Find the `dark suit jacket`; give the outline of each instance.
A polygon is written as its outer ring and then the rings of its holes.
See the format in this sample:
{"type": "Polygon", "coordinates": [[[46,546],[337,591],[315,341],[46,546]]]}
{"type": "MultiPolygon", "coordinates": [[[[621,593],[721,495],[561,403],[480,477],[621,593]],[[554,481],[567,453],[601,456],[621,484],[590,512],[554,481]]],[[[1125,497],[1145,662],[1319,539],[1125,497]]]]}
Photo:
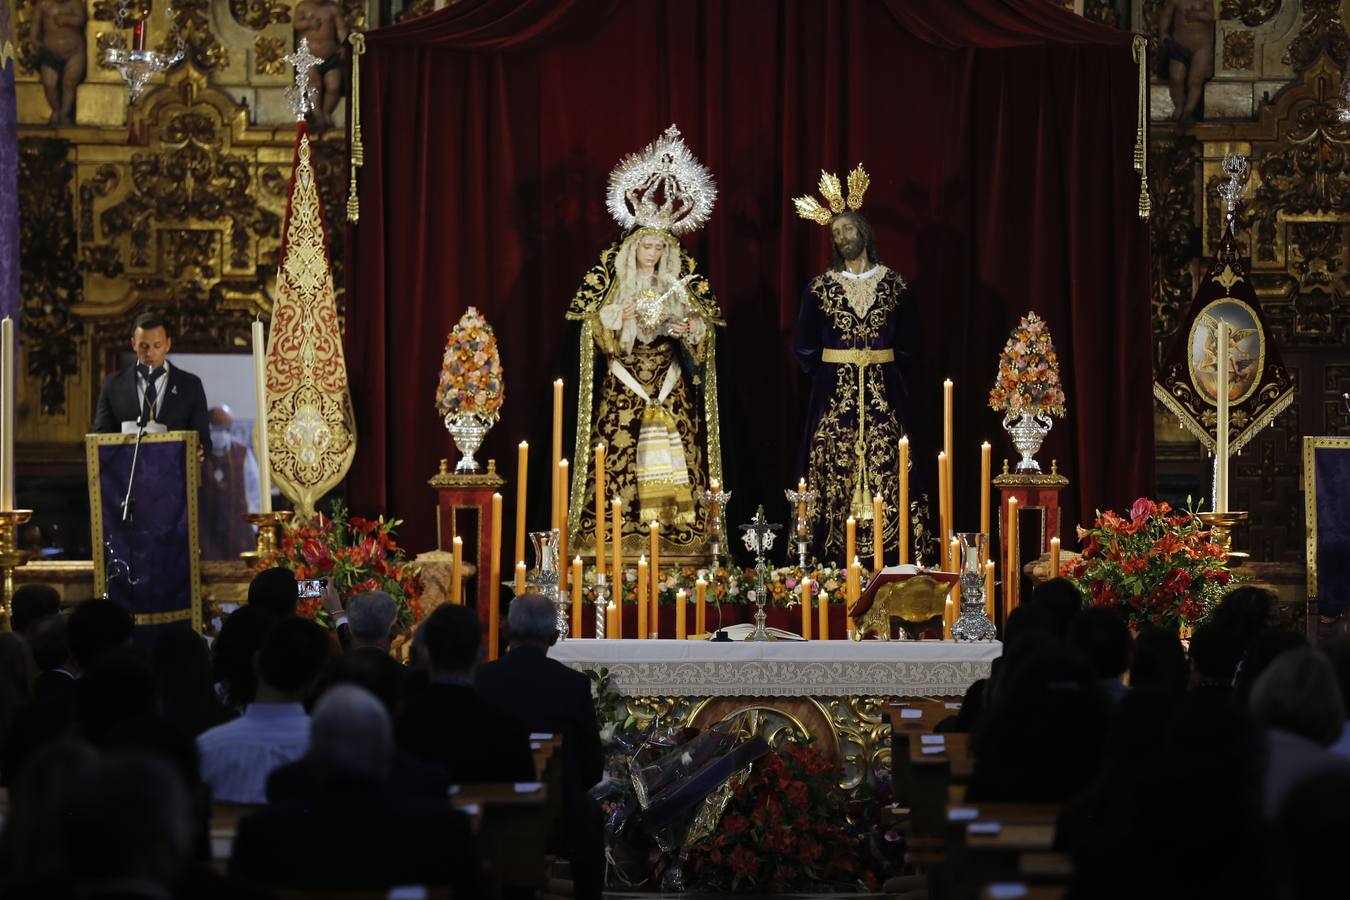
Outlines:
{"type": "Polygon", "coordinates": [[[518,720],[531,732],[549,732],[562,734],[564,741],[564,756],[574,788],[585,790],[602,780],[604,760],[588,677],[550,658],[539,648],[519,645],[501,659],[484,665],[477,672],[476,686],[480,694],[499,709],[518,720]]]}
{"type": "MultiPolygon", "coordinates": [[[[201,380],[196,376],[174,365],[171,360],[165,388],[165,394],[156,420],[171,430],[194,430],[198,432],[202,449],[209,454],[211,447],[210,430],[206,397],[201,380]]],[[[120,433],[122,421],[136,421],[140,414],[140,398],[138,394],[135,367],[131,366],[112,375],[104,382],[99,396],[93,431],[99,433],[120,433]]]]}
{"type": "MultiPolygon", "coordinates": [[[[389,779],[383,786],[385,795],[395,801],[406,799],[445,802],[451,785],[447,772],[439,766],[424,762],[403,751],[394,756],[389,779]]],[[[267,779],[266,794],[269,804],[298,803],[311,805],[322,793],[322,783],[312,763],[305,757],[274,769],[267,779]]]]}
{"type": "Polygon", "coordinates": [[[450,885],[455,899],[482,897],[478,858],[467,817],[442,801],[392,800],[375,784],[352,783],[327,787],[313,802],[271,805],[242,819],[239,826],[228,871],[256,884],[297,889],[355,891],[411,884],[450,885]]]}
{"type": "Polygon", "coordinates": [[[453,783],[492,782],[528,782],[536,780],[537,775],[526,729],[481,698],[471,685],[433,683],[408,702],[396,726],[395,735],[398,748],[426,762],[442,766],[448,773],[453,783]]]}

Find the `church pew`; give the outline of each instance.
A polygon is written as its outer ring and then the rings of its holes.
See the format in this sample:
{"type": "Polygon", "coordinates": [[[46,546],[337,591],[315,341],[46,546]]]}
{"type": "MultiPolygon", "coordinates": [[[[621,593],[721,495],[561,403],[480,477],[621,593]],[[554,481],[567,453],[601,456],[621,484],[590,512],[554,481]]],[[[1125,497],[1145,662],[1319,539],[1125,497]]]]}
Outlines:
{"type": "Polygon", "coordinates": [[[945,811],[947,821],[944,838],[946,864],[943,868],[947,896],[964,900],[977,896],[981,886],[995,881],[1010,880],[1063,881],[1067,858],[1055,861],[1063,865],[1052,866],[1048,860],[1035,856],[1023,860],[1026,853],[1045,854],[1053,849],[1056,820],[1061,809],[1058,804],[990,803],[948,804],[945,811]]]}
{"type": "Polygon", "coordinates": [[[1062,900],[1068,894],[1065,886],[1033,885],[1020,882],[1003,882],[985,886],[978,895],[981,900],[1062,900]]]}
{"type": "Polygon", "coordinates": [[[939,722],[959,711],[959,702],[941,698],[920,698],[894,702],[889,705],[888,711],[892,732],[892,789],[894,797],[903,804],[913,807],[913,770],[910,764],[911,745],[922,735],[934,733],[934,729],[939,722]]]}
{"type": "Polygon", "coordinates": [[[480,817],[476,833],[480,857],[494,882],[504,888],[536,890],[546,887],[548,878],[546,856],[546,846],[551,820],[548,813],[548,787],[542,783],[475,783],[452,786],[451,803],[458,809],[480,817]]]}
{"type": "Polygon", "coordinates": [[[287,890],[277,890],[272,893],[277,900],[453,900],[450,888],[446,886],[403,886],[386,890],[360,891],[350,892],[287,890]]]}

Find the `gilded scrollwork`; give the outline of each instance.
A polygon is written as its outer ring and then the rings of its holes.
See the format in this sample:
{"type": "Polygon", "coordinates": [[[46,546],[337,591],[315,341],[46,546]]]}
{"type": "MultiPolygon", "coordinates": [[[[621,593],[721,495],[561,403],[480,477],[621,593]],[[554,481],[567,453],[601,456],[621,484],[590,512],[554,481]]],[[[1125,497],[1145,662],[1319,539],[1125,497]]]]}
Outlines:
{"type": "Polygon", "coordinates": [[[287,23],[291,21],[291,5],[284,0],[230,0],[229,7],[233,18],[240,24],[250,29],[260,30],[274,24],[287,23]]]}
{"type": "Polygon", "coordinates": [[[1151,243],[1151,295],[1155,361],[1161,361],[1164,347],[1179,324],[1181,316],[1190,303],[1194,288],[1190,263],[1199,250],[1199,230],[1195,221],[1195,171],[1199,161],[1198,144],[1190,137],[1152,143],[1149,156],[1149,183],[1152,200],[1151,243]]]}
{"type": "Polygon", "coordinates": [[[1321,53],[1326,52],[1342,71],[1350,60],[1350,38],[1347,34],[1341,11],[1341,0],[1302,0],[1303,20],[1298,35],[1289,43],[1284,60],[1291,65],[1297,73],[1301,73],[1315,63],[1321,53]]]}
{"type": "Polygon", "coordinates": [[[285,58],[287,52],[286,43],[283,38],[258,35],[255,40],[254,51],[254,65],[256,73],[262,75],[275,75],[284,74],[287,70],[287,64],[285,58]]]}
{"type": "Polygon", "coordinates": [[[176,33],[166,33],[157,50],[171,55],[178,49],[178,40],[182,41],[187,61],[203,72],[211,72],[223,69],[229,64],[229,51],[221,42],[212,27],[211,12],[211,0],[176,0],[171,8],[176,33]]]}
{"type": "Polygon", "coordinates": [[[1223,40],[1223,59],[1224,67],[1229,70],[1245,70],[1253,68],[1255,48],[1255,36],[1253,32],[1242,30],[1225,32],[1223,40]]]}
{"type": "Polygon", "coordinates": [[[1220,18],[1226,20],[1239,20],[1245,25],[1252,28],[1262,25],[1270,20],[1281,10],[1282,0],[1221,0],[1219,10],[1220,18]]]}
{"type": "Polygon", "coordinates": [[[83,278],[71,261],[77,258],[77,232],[72,200],[75,168],[70,159],[71,143],[60,138],[34,137],[20,139],[18,179],[23,188],[19,193],[21,298],[27,358],[27,374],[39,380],[39,405],[43,415],[62,415],[67,409],[66,379],[79,371],[75,340],[81,328],[71,315],[72,306],[83,300],[83,278]]]}

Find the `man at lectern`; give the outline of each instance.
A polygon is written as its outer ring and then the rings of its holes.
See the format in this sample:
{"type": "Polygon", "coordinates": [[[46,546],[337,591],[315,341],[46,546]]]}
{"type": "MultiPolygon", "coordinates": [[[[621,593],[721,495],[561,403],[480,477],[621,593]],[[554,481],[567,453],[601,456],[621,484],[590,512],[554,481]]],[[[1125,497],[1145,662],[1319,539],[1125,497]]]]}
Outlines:
{"type": "Polygon", "coordinates": [[[198,457],[200,461],[211,448],[210,427],[205,393],[201,380],[196,376],[170,364],[167,359],[172,343],[166,318],[154,313],[144,313],[136,319],[131,343],[137,358],[137,363],[110,376],[102,385],[92,430],[99,433],[135,432],[142,416],[151,427],[147,430],[196,430],[200,438],[198,457]]]}

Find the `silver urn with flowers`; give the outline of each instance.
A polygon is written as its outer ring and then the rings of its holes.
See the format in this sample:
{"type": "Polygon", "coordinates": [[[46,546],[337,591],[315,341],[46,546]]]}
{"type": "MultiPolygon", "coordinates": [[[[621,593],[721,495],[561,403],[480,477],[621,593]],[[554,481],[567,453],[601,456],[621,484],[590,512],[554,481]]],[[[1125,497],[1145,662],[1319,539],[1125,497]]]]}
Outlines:
{"type": "Polygon", "coordinates": [[[989,398],[989,407],[1004,414],[1003,425],[1022,457],[1015,470],[1020,474],[1039,474],[1042,470],[1034,457],[1053,425],[1053,416],[1066,416],[1065,396],[1061,382],[1057,355],[1046,322],[1033,311],[1023,317],[1011,334],[999,359],[998,373],[989,398]]]}
{"type": "Polygon", "coordinates": [[[448,336],[436,396],[437,407],[460,455],[455,471],[459,474],[474,474],[480,470],[475,455],[490,429],[498,420],[504,399],[504,379],[496,337],[491,327],[475,307],[468,307],[448,336]]]}

